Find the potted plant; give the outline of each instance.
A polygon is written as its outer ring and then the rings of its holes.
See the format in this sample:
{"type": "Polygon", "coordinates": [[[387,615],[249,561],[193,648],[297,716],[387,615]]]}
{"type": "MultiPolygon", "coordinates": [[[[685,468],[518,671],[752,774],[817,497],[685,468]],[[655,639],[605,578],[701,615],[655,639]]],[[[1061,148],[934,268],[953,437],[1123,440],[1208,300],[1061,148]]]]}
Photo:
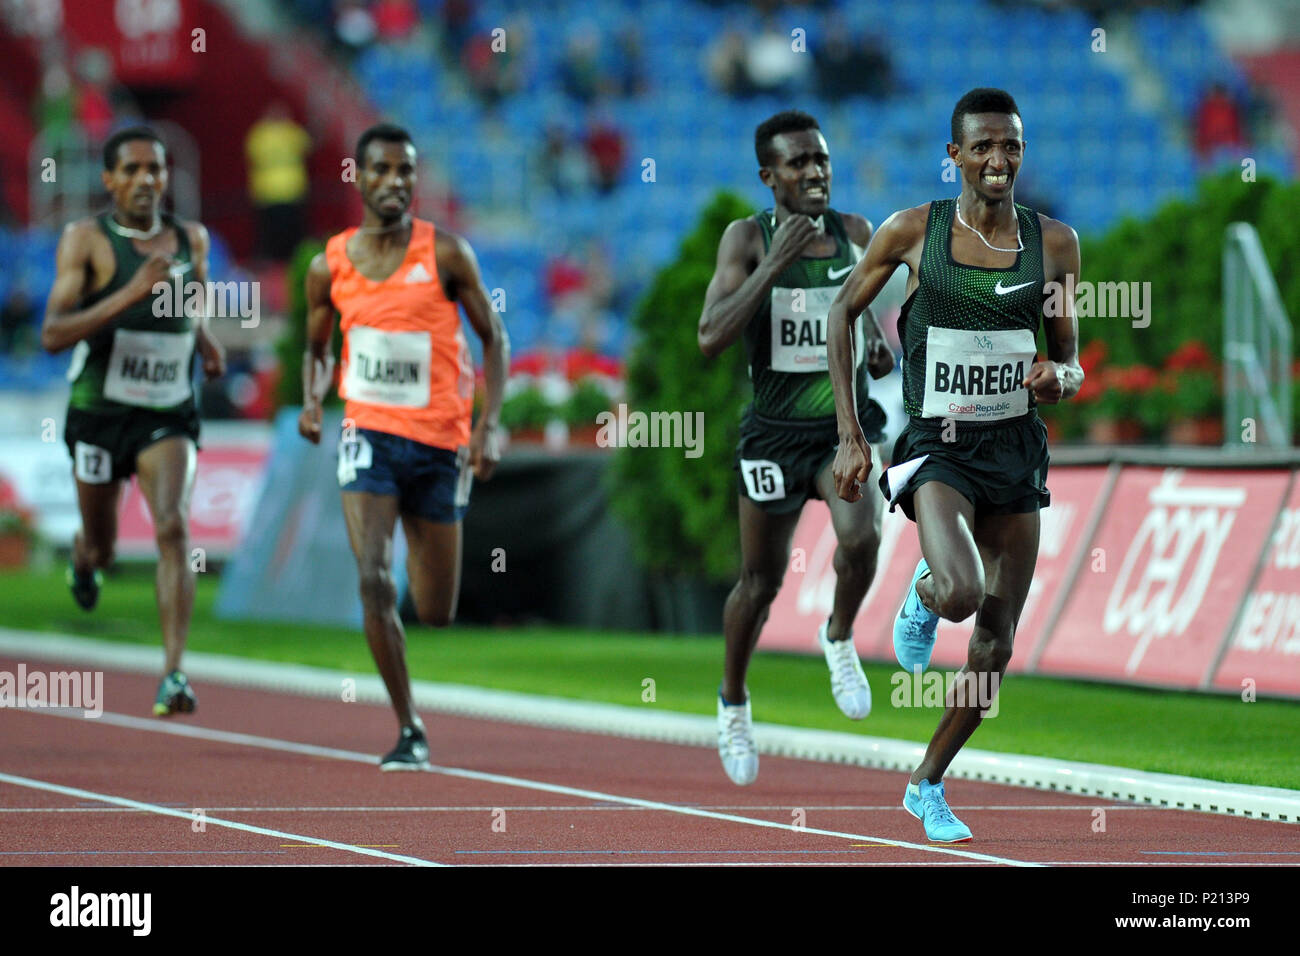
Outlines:
{"type": "Polygon", "coordinates": [[[31,511],[22,506],[13,487],[4,479],[0,477],[0,567],[10,568],[26,566],[30,546],[34,535],[33,517],[31,511]]]}
{"type": "Polygon", "coordinates": [[[546,425],[556,416],[556,409],[546,397],[539,385],[531,382],[515,390],[503,402],[499,422],[509,432],[512,441],[520,442],[543,443],[546,425]]]}
{"type": "Polygon", "coordinates": [[[611,410],[611,399],[606,390],[598,380],[588,375],[577,382],[561,410],[563,420],[569,425],[570,443],[594,445],[599,428],[596,416],[611,410]]]}

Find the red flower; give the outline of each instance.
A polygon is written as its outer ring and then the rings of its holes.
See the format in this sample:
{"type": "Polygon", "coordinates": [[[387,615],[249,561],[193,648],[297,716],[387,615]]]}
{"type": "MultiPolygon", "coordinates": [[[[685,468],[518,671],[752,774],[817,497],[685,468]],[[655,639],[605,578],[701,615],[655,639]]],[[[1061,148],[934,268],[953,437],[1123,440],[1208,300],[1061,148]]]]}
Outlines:
{"type": "Polygon", "coordinates": [[[1165,362],[1165,369],[1174,372],[1192,370],[1211,372],[1217,367],[1216,361],[1204,344],[1196,340],[1185,343],[1168,356],[1165,362]]]}

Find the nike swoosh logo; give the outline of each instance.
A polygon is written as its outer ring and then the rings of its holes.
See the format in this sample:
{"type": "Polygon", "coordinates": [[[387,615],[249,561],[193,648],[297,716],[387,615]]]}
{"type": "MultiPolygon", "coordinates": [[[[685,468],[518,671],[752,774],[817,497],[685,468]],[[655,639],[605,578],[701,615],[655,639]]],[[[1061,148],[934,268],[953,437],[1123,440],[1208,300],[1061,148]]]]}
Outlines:
{"type": "Polygon", "coordinates": [[[855,267],[856,263],[855,264],[845,267],[841,270],[829,269],[827,275],[830,280],[835,280],[848,274],[855,267]]]}
{"type": "Polygon", "coordinates": [[[1034,284],[1033,280],[1020,284],[1011,287],[1003,288],[1000,278],[995,286],[995,293],[999,295],[1006,294],[1029,286],[1034,284]]]}

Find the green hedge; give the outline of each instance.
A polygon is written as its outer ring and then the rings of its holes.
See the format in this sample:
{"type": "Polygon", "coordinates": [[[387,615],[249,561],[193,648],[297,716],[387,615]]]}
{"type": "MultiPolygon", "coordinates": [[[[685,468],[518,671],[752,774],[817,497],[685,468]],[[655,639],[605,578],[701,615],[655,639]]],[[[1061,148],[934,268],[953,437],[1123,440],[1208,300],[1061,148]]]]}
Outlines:
{"type": "MultiPolygon", "coordinates": [[[[299,244],[286,271],[290,308],[288,325],[276,342],[276,352],[281,371],[276,395],[277,407],[302,406],[302,357],[306,347],[306,305],[305,278],[312,259],[325,249],[325,243],[317,239],[308,239],[299,244]]],[[[332,346],[336,361],[340,355],[341,339],[336,323],[332,346]]],[[[332,391],[325,400],[326,407],[342,403],[332,391]]]]}
{"type": "Polygon", "coordinates": [[[1300,239],[1300,183],[1280,183],[1268,177],[1247,184],[1237,172],[1203,180],[1191,201],[1177,200],[1162,206],[1149,221],[1125,220],[1101,238],[1081,241],[1082,277],[1090,281],[1138,281],[1151,283],[1151,325],[1144,329],[1135,329],[1127,319],[1079,319],[1081,346],[1098,337],[1105,341],[1111,363],[1159,366],[1179,346],[1198,339],[1220,360],[1223,346],[1222,259],[1226,226],[1235,221],[1251,222],[1256,227],[1290,317],[1300,319],[1300,239]]]}
{"type": "Polygon", "coordinates": [[[739,566],[736,481],[733,462],[740,413],[751,396],[743,345],[738,342],[714,360],[706,359],[697,347],[697,325],[707,287],[713,272],[719,241],[729,222],[752,215],[754,208],[734,194],[722,192],[709,203],[695,229],[684,240],[675,261],[660,271],[635,311],[632,323],[638,338],[627,360],[627,400],[630,411],[704,412],[703,455],[687,459],[680,449],[619,448],[611,472],[613,506],[631,528],[641,561],[652,570],[700,577],[723,584],[734,578],[739,566]]]}

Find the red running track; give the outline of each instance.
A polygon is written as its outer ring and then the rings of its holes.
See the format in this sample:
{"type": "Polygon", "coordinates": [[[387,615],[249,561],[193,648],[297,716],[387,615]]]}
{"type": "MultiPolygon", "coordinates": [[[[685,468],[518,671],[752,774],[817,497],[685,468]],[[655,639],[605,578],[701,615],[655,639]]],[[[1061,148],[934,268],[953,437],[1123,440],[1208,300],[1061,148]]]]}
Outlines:
{"type": "MultiPolygon", "coordinates": [[[[1295,825],[1133,805],[964,780],[949,781],[949,802],[974,833],[974,842],[957,847],[927,846],[920,824],[901,808],[903,774],[764,756],[758,781],[746,789],[731,785],[712,749],[427,714],[435,770],[430,773],[380,773],[375,759],[396,739],[396,724],[388,708],[205,684],[197,686],[201,707],[191,718],[150,718],[155,678],[109,671],[104,676],[105,714],[99,721],[34,709],[5,710],[0,741],[0,865],[331,865],[412,863],[522,865],[608,864],[955,865],[1014,863],[1180,865],[1300,863],[1300,831],[1295,825]]],[[[0,659],[0,670],[14,671],[18,662],[0,659]]]]}

